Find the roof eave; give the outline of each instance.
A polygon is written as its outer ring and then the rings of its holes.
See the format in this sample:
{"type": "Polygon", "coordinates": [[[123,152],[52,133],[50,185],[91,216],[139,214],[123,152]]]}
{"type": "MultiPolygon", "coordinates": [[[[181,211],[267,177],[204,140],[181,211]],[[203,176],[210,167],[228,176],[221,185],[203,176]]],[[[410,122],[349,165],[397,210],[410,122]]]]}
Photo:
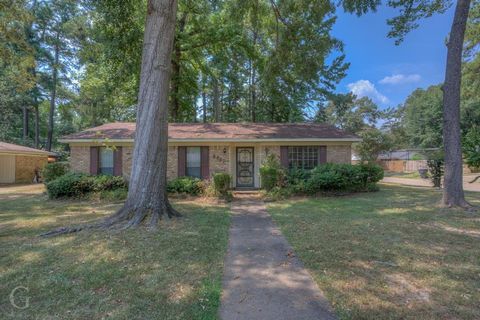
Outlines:
{"type": "MultiPolygon", "coordinates": [[[[268,139],[264,138],[254,139],[246,139],[224,138],[198,139],[200,138],[187,138],[185,139],[169,139],[168,143],[183,142],[237,142],[241,143],[254,142],[283,142],[281,141],[290,142],[360,142],[363,140],[360,138],[278,138],[268,139]]],[[[62,143],[86,143],[90,142],[99,143],[133,143],[135,139],[112,139],[107,138],[103,139],[59,139],[58,141],[62,143]]]]}

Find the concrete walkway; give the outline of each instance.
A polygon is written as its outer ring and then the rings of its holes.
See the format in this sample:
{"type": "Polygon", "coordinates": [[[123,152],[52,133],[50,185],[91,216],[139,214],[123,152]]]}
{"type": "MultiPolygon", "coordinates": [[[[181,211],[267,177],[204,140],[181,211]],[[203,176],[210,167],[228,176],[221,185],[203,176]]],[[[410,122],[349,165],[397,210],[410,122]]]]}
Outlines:
{"type": "MultiPolygon", "coordinates": [[[[424,179],[401,178],[399,177],[387,177],[383,178],[382,182],[399,184],[413,186],[428,187],[432,187],[432,184],[430,180],[424,179]]],[[[475,183],[468,183],[468,181],[470,181],[474,178],[469,176],[465,177],[464,181],[463,186],[466,191],[480,192],[480,184],[478,181],[475,183]]]]}
{"type": "Polygon", "coordinates": [[[309,274],[295,256],[291,248],[265,209],[264,202],[249,195],[237,200],[232,203],[232,224],[230,230],[229,246],[225,262],[225,268],[220,310],[220,317],[224,320],[256,319],[267,320],[296,319],[336,319],[327,301],[309,274]]]}

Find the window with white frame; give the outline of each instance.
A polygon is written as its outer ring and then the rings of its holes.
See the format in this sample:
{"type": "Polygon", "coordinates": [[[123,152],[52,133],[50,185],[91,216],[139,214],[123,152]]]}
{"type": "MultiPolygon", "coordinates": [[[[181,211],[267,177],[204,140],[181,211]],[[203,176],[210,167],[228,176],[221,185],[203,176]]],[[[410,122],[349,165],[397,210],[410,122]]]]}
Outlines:
{"type": "Polygon", "coordinates": [[[293,147],[288,147],[288,164],[289,168],[296,168],[308,170],[315,168],[319,164],[318,162],[319,150],[318,146],[295,146],[293,147]]]}

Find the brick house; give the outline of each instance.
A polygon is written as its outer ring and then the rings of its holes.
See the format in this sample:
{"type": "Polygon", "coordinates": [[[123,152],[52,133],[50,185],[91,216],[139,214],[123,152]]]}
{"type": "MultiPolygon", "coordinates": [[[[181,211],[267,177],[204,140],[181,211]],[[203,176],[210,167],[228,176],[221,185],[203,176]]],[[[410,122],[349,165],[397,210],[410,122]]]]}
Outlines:
{"type": "MultiPolygon", "coordinates": [[[[226,172],[232,176],[233,186],[239,188],[243,187],[256,188],[260,186],[259,168],[266,156],[270,154],[275,155],[283,166],[310,169],[325,162],[344,163],[351,163],[351,144],[360,140],[357,136],[349,134],[330,125],[309,123],[204,123],[170,123],[169,129],[168,164],[167,176],[169,180],[183,176],[189,176],[207,179],[217,172],[226,172]]],[[[107,174],[122,175],[128,179],[131,171],[135,130],[135,123],[117,123],[106,124],[63,137],[60,141],[70,145],[71,157],[70,156],[71,167],[74,171],[95,174],[107,174]]]]}
{"type": "Polygon", "coordinates": [[[49,159],[54,159],[55,155],[54,153],[32,148],[0,141],[0,183],[32,183],[35,177],[49,161],[49,159]]]}

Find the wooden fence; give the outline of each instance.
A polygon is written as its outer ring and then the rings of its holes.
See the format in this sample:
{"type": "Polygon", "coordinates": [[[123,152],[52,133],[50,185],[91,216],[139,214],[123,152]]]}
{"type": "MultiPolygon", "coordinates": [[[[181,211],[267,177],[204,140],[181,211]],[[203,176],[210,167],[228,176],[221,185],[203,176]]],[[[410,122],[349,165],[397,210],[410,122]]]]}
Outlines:
{"type": "Polygon", "coordinates": [[[376,162],[381,165],[384,169],[385,171],[400,172],[414,172],[419,170],[417,169],[422,169],[427,168],[427,161],[425,160],[380,160],[376,162]]]}

